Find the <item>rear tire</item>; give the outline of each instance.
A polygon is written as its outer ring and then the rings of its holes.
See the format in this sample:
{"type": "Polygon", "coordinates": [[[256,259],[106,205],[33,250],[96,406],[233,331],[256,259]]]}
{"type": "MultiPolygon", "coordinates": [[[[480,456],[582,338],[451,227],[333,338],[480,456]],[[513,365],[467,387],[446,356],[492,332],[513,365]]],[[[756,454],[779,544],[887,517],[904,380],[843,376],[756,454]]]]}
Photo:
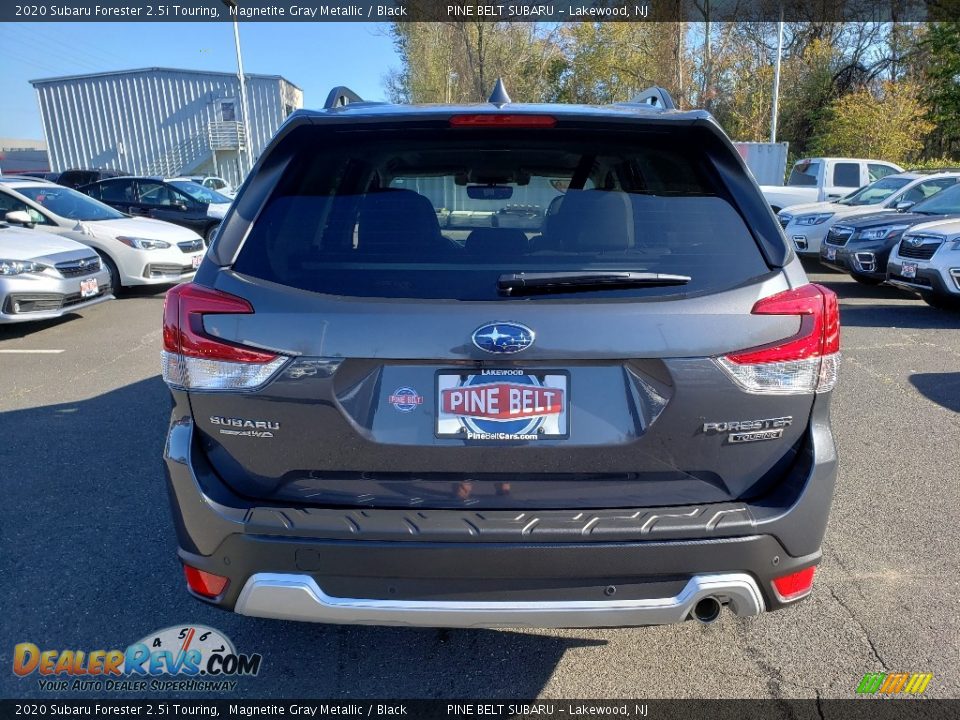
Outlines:
{"type": "Polygon", "coordinates": [[[860,275],[852,274],[853,279],[857,282],[863,285],[868,286],[877,286],[881,285],[885,281],[882,279],[878,279],[860,275]]]}
{"type": "Polygon", "coordinates": [[[205,247],[209,247],[213,240],[220,226],[219,224],[212,226],[208,228],[204,236],[205,247]]]}
{"type": "Polygon", "coordinates": [[[121,280],[119,271],[116,265],[112,259],[104,253],[98,252],[101,258],[102,263],[107,269],[110,275],[111,287],[111,292],[116,296],[120,296],[124,289],[121,280]]]}
{"type": "Polygon", "coordinates": [[[922,299],[929,305],[937,309],[947,311],[960,311],[960,299],[958,299],[947,296],[936,294],[923,294],[922,299]]]}

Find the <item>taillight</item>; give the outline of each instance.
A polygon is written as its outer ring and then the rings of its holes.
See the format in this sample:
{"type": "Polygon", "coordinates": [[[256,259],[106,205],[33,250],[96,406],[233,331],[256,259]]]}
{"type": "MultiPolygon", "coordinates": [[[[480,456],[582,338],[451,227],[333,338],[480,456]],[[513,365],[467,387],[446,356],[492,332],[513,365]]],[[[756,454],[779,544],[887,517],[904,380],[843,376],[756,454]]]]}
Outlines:
{"type": "Polygon", "coordinates": [[[548,115],[479,113],[481,114],[474,114],[455,115],[450,118],[450,126],[462,128],[469,127],[479,127],[488,128],[492,127],[509,128],[553,128],[556,124],[556,118],[548,115]]]}
{"type": "Polygon", "coordinates": [[[171,386],[183,389],[214,390],[241,390],[258,388],[289,360],[285,356],[228,342],[208,335],[203,329],[203,316],[214,314],[251,314],[255,311],[247,301],[239,297],[191,283],[176,286],[167,292],[164,304],[162,371],[164,380],[171,386]]]}
{"type": "Polygon", "coordinates": [[[772,581],[773,587],[779,599],[783,602],[787,602],[796,600],[808,594],[812,591],[812,587],[815,571],[815,567],[811,566],[795,573],[777,578],[772,581]]]}
{"type": "Polygon", "coordinates": [[[190,589],[202,596],[209,598],[215,598],[223,593],[229,583],[229,579],[225,577],[213,574],[193,567],[188,565],[184,565],[185,578],[190,589]]]}
{"type": "Polygon", "coordinates": [[[777,394],[797,394],[831,391],[837,382],[840,359],[840,330],[838,301],[835,293],[821,285],[809,284],[799,288],[782,292],[758,301],[752,309],[752,314],[799,315],[802,323],[799,332],[791,338],[764,346],[736,352],[717,358],[717,363],[744,389],[750,392],[777,394]]]}

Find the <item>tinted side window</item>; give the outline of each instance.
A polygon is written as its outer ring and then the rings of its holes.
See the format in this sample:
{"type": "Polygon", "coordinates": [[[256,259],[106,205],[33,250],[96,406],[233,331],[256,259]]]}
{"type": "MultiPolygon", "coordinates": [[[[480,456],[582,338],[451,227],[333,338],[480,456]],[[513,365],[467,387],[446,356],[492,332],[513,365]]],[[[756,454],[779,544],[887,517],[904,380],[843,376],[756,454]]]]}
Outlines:
{"type": "Polygon", "coordinates": [[[0,221],[5,213],[15,211],[25,211],[29,208],[24,202],[7,194],[4,192],[0,192],[0,221]]]}
{"type": "Polygon", "coordinates": [[[165,206],[172,206],[178,204],[189,204],[187,197],[166,183],[153,181],[139,181],[139,190],[140,202],[145,204],[165,206]]]}
{"type": "Polygon", "coordinates": [[[112,181],[105,181],[99,184],[100,192],[100,199],[106,202],[136,202],[132,180],[116,180],[112,181]]]}
{"type": "Polygon", "coordinates": [[[907,201],[916,203],[931,197],[946,188],[956,184],[956,179],[952,178],[941,178],[922,182],[909,190],[899,201],[907,201]]]}
{"type": "Polygon", "coordinates": [[[860,165],[857,163],[849,163],[839,162],[835,164],[833,174],[833,185],[841,187],[849,187],[856,188],[860,186],[860,165]]]}

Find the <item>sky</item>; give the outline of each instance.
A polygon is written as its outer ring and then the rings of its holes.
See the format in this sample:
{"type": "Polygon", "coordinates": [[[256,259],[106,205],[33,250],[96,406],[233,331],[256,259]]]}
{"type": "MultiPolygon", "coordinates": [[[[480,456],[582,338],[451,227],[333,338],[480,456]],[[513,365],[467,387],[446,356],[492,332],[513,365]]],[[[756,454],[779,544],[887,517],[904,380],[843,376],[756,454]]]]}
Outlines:
{"type": "MultiPolygon", "coordinates": [[[[157,66],[188,69],[236,72],[236,57],[231,23],[0,23],[0,45],[3,70],[0,74],[0,137],[41,140],[43,135],[36,95],[28,80],[66,75],[157,66]]],[[[382,78],[389,69],[400,65],[385,25],[370,23],[288,23],[240,22],[240,36],[245,73],[280,74],[304,91],[304,107],[320,107],[332,86],[347,85],[367,100],[386,99],[382,78]]]]}

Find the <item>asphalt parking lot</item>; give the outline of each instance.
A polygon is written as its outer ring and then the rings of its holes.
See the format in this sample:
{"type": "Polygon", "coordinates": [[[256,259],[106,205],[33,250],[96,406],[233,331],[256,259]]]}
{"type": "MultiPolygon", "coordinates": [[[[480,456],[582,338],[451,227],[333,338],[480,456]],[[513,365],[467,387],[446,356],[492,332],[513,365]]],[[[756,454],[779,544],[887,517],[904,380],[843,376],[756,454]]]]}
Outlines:
{"type": "Polygon", "coordinates": [[[243,680],[232,697],[414,698],[419,697],[645,697],[802,697],[849,698],[866,671],[933,672],[927,696],[960,697],[960,425],[960,315],[941,312],[891,288],[864,288],[839,274],[813,274],[841,296],[844,364],[834,406],[834,426],[841,456],[841,475],[813,597],[792,610],[744,620],[726,613],[717,624],[619,630],[472,631],[320,626],[245,618],[218,611],[190,599],[184,590],[162,477],[161,454],[170,404],[159,374],[161,292],[141,292],[50,324],[0,327],[0,548],[0,697],[54,697],[39,691],[36,679],[19,679],[10,672],[14,644],[29,641],[45,648],[122,648],[157,629],[196,622],[223,630],[241,651],[264,654],[260,676],[243,680]]]}

